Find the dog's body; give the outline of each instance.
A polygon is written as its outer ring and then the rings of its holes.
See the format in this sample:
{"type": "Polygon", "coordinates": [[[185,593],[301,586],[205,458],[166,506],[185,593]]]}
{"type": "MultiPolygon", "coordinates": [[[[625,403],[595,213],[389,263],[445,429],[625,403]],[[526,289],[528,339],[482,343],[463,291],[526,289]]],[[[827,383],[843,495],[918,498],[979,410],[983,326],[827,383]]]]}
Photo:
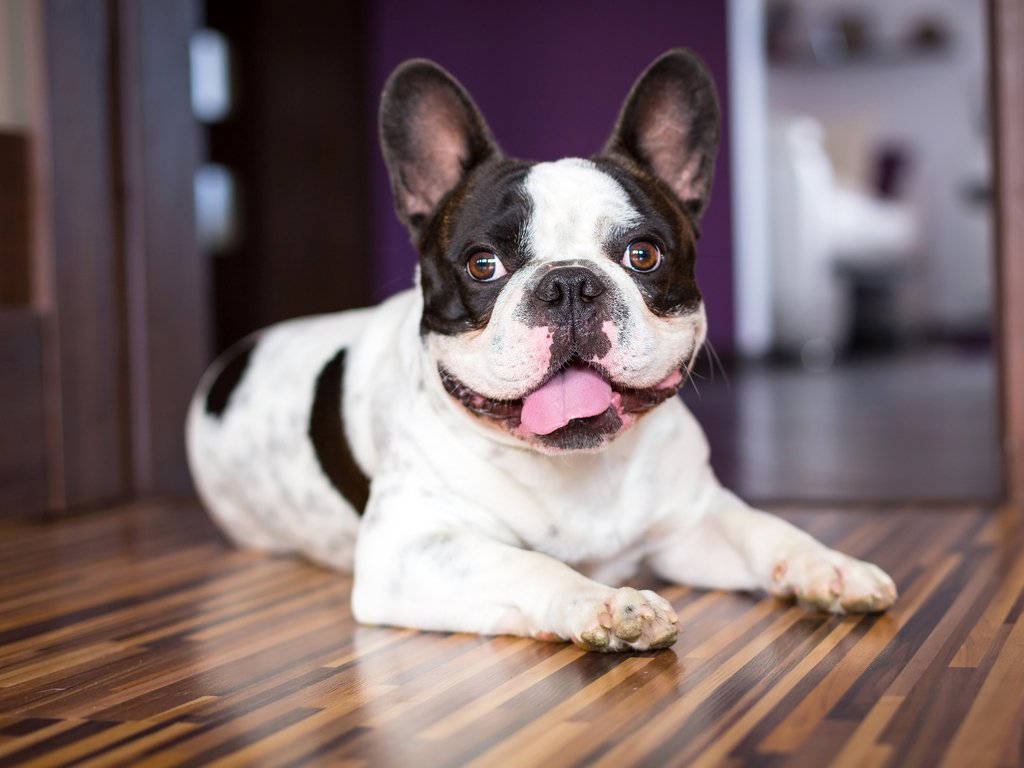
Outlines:
{"type": "Polygon", "coordinates": [[[445,72],[426,62],[407,63],[390,80],[382,108],[382,137],[399,211],[422,251],[418,286],[376,308],[284,323],[240,344],[215,365],[199,388],[188,419],[189,455],[200,494],[218,522],[240,545],[300,554],[355,574],[353,610],[360,621],[433,629],[516,634],[567,640],[594,650],[644,649],[672,644],[676,631],[673,609],[656,593],[616,587],[643,561],[667,579],[708,588],[759,589],[798,597],[827,610],[879,610],[896,599],[892,582],[881,570],[833,551],[774,517],[752,510],[716,483],[702,431],[676,395],[707,333],[703,305],[693,277],[697,220],[708,198],[717,132],[717,105],[703,66],[687,53],[673,52],[654,63],[632,92],[605,155],[534,164],[502,158],[468,96],[445,72]]]}

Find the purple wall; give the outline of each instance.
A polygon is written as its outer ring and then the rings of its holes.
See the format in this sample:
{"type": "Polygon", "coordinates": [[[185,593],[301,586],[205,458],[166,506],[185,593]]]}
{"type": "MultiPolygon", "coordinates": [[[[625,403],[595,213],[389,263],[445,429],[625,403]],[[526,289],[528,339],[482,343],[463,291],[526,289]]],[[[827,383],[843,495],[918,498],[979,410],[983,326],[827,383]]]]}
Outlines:
{"type": "MultiPolygon", "coordinates": [[[[545,160],[593,154],[603,146],[627,92],[642,70],[662,52],[675,46],[689,46],[706,60],[716,80],[724,114],[728,100],[725,3],[702,0],[648,0],[643,3],[599,0],[557,2],[526,0],[513,4],[458,0],[377,0],[368,7],[367,25],[371,100],[375,100],[391,70],[405,58],[420,57],[434,59],[461,81],[476,101],[506,154],[527,159],[545,160]]],[[[710,315],[710,338],[720,352],[733,349],[731,209],[728,136],[724,131],[712,201],[704,218],[698,252],[698,278],[710,315]]],[[[378,299],[410,286],[416,256],[407,234],[394,217],[389,184],[374,134],[367,137],[371,154],[373,222],[377,234],[375,252],[379,257],[374,285],[378,299]]]]}

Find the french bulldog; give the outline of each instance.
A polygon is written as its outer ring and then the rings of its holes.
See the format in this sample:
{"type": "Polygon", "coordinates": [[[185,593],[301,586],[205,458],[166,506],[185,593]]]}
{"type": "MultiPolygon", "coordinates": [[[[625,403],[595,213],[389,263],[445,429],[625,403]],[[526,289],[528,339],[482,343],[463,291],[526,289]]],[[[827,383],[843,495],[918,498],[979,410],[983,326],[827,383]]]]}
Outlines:
{"type": "Polygon", "coordinates": [[[703,303],[694,274],[699,221],[709,199],[719,135],[719,108],[712,80],[697,55],[675,49],[658,58],[637,80],[600,155],[535,163],[504,157],[469,94],[441,67],[424,59],[405,62],[392,74],[381,97],[380,134],[397,210],[420,253],[415,286],[376,307],[283,322],[242,341],[220,358],[205,375],[189,409],[187,437],[190,464],[202,501],[229,538],[241,546],[299,555],[354,574],[352,609],[358,622],[433,630],[530,636],[598,651],[637,651],[670,646],[677,637],[677,615],[656,592],[621,586],[642,563],[665,579],[701,588],[768,591],[835,613],[885,610],[897,597],[892,579],[879,568],[832,550],[779,518],[754,510],[719,484],[709,465],[708,442],[676,392],[685,383],[708,331],[703,303]]]}

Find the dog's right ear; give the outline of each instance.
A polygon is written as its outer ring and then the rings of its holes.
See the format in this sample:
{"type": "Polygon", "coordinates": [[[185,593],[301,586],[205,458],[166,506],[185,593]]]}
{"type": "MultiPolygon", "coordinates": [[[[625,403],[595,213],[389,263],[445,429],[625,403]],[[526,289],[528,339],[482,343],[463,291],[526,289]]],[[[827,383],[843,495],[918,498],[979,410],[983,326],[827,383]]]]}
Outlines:
{"type": "Polygon", "coordinates": [[[440,66],[427,60],[415,59],[401,64],[390,77],[383,91],[380,112],[380,137],[399,217],[415,238],[446,195],[456,188],[470,170],[486,160],[500,156],[500,151],[479,111],[464,88],[440,66]]]}

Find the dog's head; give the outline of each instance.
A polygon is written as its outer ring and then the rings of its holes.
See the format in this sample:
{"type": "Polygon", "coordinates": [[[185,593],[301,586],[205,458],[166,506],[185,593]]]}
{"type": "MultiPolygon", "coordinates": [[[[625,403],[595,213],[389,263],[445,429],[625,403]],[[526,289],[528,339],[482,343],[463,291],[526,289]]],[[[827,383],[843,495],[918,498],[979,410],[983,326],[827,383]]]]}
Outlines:
{"type": "Polygon", "coordinates": [[[656,60],[633,86],[603,153],[592,158],[530,163],[504,157],[469,95],[449,74],[431,62],[416,60],[400,65],[385,87],[381,109],[381,136],[398,212],[421,252],[420,279],[424,302],[421,328],[426,348],[449,396],[487,423],[543,451],[594,450],[627,428],[646,411],[676,394],[706,335],[705,313],[694,275],[697,222],[708,201],[719,134],[719,110],[712,81],[703,63],[690,52],[675,50],[656,60]]]}

